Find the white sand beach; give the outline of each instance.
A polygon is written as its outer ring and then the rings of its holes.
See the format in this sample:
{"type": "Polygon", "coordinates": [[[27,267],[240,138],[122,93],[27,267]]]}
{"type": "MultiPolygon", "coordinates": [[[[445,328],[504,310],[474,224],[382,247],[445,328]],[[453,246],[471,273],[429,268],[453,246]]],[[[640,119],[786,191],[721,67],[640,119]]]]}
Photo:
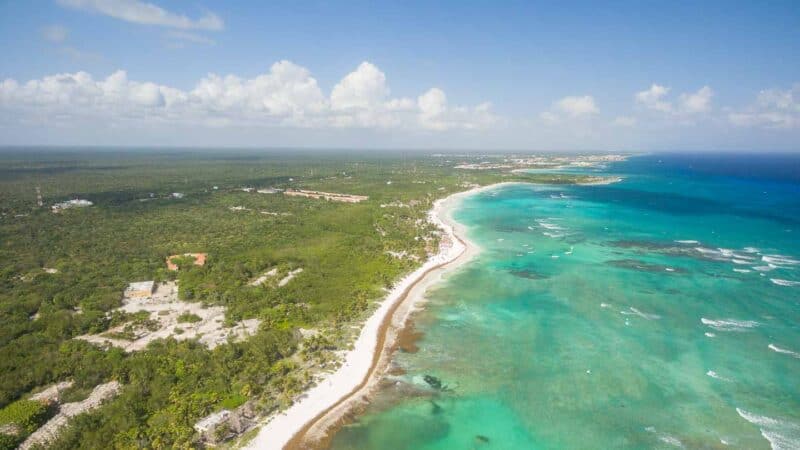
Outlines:
{"type": "Polygon", "coordinates": [[[466,228],[452,219],[452,212],[464,198],[478,192],[513,183],[498,183],[461,192],[436,201],[429,215],[429,220],[444,231],[439,252],[430,258],[419,268],[399,281],[364,325],[352,349],[347,352],[342,366],[306,392],[288,409],[269,418],[252,441],[246,444],[245,448],[254,449],[280,450],[299,440],[309,431],[319,437],[357,402],[370,392],[385,368],[388,356],[384,350],[391,348],[398,331],[403,327],[409,315],[422,299],[427,288],[441,279],[444,273],[455,269],[478,253],[479,248],[466,239],[466,228]]]}

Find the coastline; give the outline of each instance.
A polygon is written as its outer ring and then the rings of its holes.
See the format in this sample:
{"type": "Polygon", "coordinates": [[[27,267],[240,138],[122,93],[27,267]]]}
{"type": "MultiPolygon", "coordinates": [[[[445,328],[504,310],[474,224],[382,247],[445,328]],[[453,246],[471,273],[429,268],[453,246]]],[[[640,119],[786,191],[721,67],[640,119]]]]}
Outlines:
{"type": "Polygon", "coordinates": [[[438,253],[432,256],[420,267],[399,281],[365,323],[351,350],[347,352],[343,364],[334,372],[326,376],[306,392],[288,409],[271,417],[260,429],[256,437],[245,445],[245,449],[258,449],[291,450],[308,448],[307,441],[321,441],[331,427],[341,422],[345,415],[372,392],[389,362],[398,332],[403,329],[410,315],[422,300],[428,287],[440,281],[445,273],[456,269],[479,253],[480,249],[466,238],[466,227],[452,219],[452,212],[466,197],[488,190],[519,182],[502,182],[462,191],[436,201],[428,214],[428,220],[445,232],[438,253]]]}
{"type": "Polygon", "coordinates": [[[617,176],[613,176],[609,177],[602,177],[605,179],[597,180],[598,181],[580,182],[576,183],[576,185],[585,186],[590,186],[607,185],[616,183],[620,182],[624,180],[624,178],[617,176]]]}

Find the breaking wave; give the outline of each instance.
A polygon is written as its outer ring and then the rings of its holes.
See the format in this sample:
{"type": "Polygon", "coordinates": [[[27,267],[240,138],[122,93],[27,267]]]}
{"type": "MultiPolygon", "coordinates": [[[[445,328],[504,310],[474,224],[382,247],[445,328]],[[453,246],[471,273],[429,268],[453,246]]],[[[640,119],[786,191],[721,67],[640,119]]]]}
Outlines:
{"type": "Polygon", "coordinates": [[[714,320],[704,318],[700,318],[702,323],[718,331],[745,331],[751,328],[757,327],[759,323],[755,321],[745,320],[726,319],[714,320]]]}
{"type": "Polygon", "coordinates": [[[681,448],[685,448],[681,441],[677,438],[671,435],[662,432],[658,432],[654,426],[645,427],[645,431],[656,434],[660,441],[673,446],[681,448]]]}
{"type": "Polygon", "coordinates": [[[736,408],[737,413],[748,422],[759,427],[761,434],[770,444],[771,450],[797,450],[800,446],[800,426],[793,423],[755,414],[747,411],[740,408],[736,408]]]}
{"type": "Polygon", "coordinates": [[[768,344],[768,348],[775,352],[783,354],[786,354],[794,357],[800,359],[800,353],[795,352],[787,349],[781,348],[773,344],[768,344]]]}
{"type": "Polygon", "coordinates": [[[544,220],[537,220],[538,225],[543,228],[550,230],[563,230],[563,228],[555,224],[550,223],[544,220]]]}
{"type": "Polygon", "coordinates": [[[777,285],[782,286],[791,287],[796,286],[800,286],[800,281],[794,281],[781,279],[771,278],[771,282],[777,285]]]}
{"type": "Polygon", "coordinates": [[[661,316],[656,314],[645,313],[641,311],[634,307],[629,307],[629,311],[620,311],[621,314],[626,315],[635,315],[643,318],[647,320],[657,320],[661,318],[661,316]]]}
{"type": "Polygon", "coordinates": [[[795,265],[800,264],[800,261],[791,258],[786,256],[780,255],[763,255],[761,259],[765,262],[769,264],[780,265],[795,265]]]}
{"type": "Polygon", "coordinates": [[[723,377],[718,374],[714,371],[712,370],[710,370],[706,372],[706,375],[712,378],[717,379],[723,381],[731,381],[730,379],[723,377]]]}

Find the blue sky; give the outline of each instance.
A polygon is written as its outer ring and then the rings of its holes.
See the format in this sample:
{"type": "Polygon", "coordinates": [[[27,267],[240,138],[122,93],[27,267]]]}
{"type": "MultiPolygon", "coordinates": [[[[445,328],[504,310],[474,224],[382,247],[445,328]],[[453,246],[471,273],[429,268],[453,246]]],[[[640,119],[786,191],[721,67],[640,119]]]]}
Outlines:
{"type": "Polygon", "coordinates": [[[506,2],[494,1],[426,2],[177,1],[153,0],[0,1],[0,42],[4,52],[0,71],[0,144],[294,146],[453,148],[555,150],[800,150],[800,2],[506,2]]]}

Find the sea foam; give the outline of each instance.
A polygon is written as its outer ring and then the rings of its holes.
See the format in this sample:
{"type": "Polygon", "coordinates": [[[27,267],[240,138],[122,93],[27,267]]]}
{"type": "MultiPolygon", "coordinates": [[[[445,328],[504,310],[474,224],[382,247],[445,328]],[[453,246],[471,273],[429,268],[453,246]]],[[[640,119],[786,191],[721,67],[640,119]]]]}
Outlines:
{"type": "Polygon", "coordinates": [[[704,318],[700,318],[702,323],[718,331],[744,331],[751,328],[757,327],[759,323],[755,321],[745,320],[725,319],[713,320],[704,318]]]}
{"type": "Polygon", "coordinates": [[[765,262],[776,265],[795,265],[800,264],[800,261],[791,258],[783,255],[763,255],[761,259],[765,262]]]}
{"type": "Polygon", "coordinates": [[[712,370],[710,370],[706,372],[706,375],[712,378],[717,379],[723,381],[731,381],[730,379],[723,377],[718,374],[714,371],[712,370]]]}
{"type": "Polygon", "coordinates": [[[645,313],[641,311],[634,307],[629,307],[629,311],[620,311],[621,314],[626,315],[635,315],[643,318],[647,320],[656,320],[661,318],[661,316],[654,314],[645,313]]]}
{"type": "Polygon", "coordinates": [[[768,344],[768,348],[775,352],[789,355],[794,357],[800,359],[800,353],[795,352],[787,349],[781,348],[773,344],[768,344]]]}
{"type": "Polygon", "coordinates": [[[796,286],[800,286],[800,281],[794,281],[781,279],[771,278],[771,282],[777,285],[782,286],[791,287],[796,286]]]}
{"type": "Polygon", "coordinates": [[[729,261],[733,255],[732,251],[725,249],[714,249],[703,247],[695,247],[694,249],[698,252],[705,258],[717,261],[729,261]]]}
{"type": "Polygon", "coordinates": [[[681,441],[677,438],[666,433],[658,432],[655,427],[649,426],[644,429],[648,432],[656,434],[660,441],[673,446],[681,448],[685,448],[681,441]]]}
{"type": "Polygon", "coordinates": [[[538,224],[543,228],[550,230],[563,230],[563,228],[557,225],[549,223],[545,221],[537,221],[538,224]]]}
{"type": "Polygon", "coordinates": [[[737,413],[743,418],[760,429],[761,434],[770,444],[771,450],[795,450],[800,448],[800,426],[793,423],[755,414],[747,411],[740,408],[736,408],[737,413]]]}

